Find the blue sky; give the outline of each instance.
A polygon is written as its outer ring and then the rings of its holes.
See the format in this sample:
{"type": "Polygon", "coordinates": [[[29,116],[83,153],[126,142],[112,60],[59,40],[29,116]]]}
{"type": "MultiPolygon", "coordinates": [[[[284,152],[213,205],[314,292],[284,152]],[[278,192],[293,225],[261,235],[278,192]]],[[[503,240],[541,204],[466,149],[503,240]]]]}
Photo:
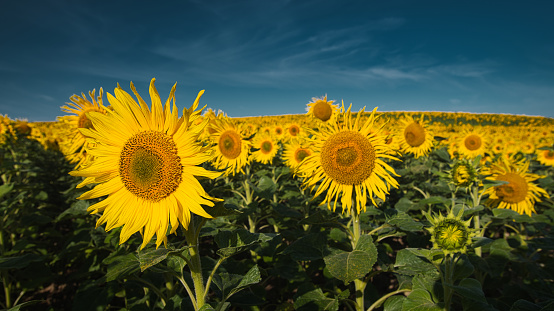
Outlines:
{"type": "Polygon", "coordinates": [[[148,98],[149,80],[154,77],[163,101],[177,81],[177,105],[180,110],[191,105],[200,89],[206,90],[200,103],[216,110],[221,109],[231,117],[305,113],[306,104],[313,98],[327,94],[328,98],[353,104],[353,109],[380,107],[378,111],[454,111],[554,116],[554,1],[369,1],[260,1],[200,1],[38,1],[2,1],[0,8],[0,114],[36,121],[51,121],[64,114],[60,109],[72,95],[102,87],[111,94],[118,83],[130,93],[129,82],[133,81],[143,98],[148,98]]]}

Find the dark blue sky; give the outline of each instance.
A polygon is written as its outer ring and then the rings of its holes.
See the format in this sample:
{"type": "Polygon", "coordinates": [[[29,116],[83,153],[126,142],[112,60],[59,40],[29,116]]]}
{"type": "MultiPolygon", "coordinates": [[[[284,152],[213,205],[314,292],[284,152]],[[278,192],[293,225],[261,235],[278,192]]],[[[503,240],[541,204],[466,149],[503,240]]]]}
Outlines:
{"type": "Polygon", "coordinates": [[[102,87],[112,94],[117,82],[130,93],[129,82],[133,81],[144,98],[148,98],[148,83],[155,76],[158,90],[165,101],[172,85],[177,82],[177,105],[181,110],[191,105],[200,89],[207,90],[200,103],[217,110],[221,109],[231,117],[303,113],[310,99],[328,94],[328,98],[353,104],[353,109],[379,107],[379,111],[459,111],[554,116],[554,1],[368,1],[260,1],[208,1],[85,1],[2,1],[0,6],[0,113],[13,118],[26,118],[30,121],[50,121],[63,114],[59,107],[66,103],[71,95],[102,87]]]}

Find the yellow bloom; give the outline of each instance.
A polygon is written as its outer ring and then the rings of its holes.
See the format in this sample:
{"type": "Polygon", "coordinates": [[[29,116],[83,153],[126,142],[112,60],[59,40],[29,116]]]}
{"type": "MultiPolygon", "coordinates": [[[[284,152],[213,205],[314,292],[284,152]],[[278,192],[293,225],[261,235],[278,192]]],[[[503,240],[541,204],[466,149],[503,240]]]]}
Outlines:
{"type": "Polygon", "coordinates": [[[322,204],[327,203],[330,209],[332,200],[335,200],[331,210],[336,210],[337,199],[341,196],[342,210],[350,212],[355,200],[357,212],[365,211],[368,196],[375,206],[374,194],[384,201],[391,187],[398,187],[398,183],[390,174],[396,175],[393,168],[388,165],[383,159],[398,160],[389,154],[393,151],[385,142],[382,128],[375,128],[374,124],[376,107],[362,125],[359,118],[363,114],[364,108],[353,121],[351,106],[344,113],[344,104],[343,102],[339,119],[329,123],[322,124],[319,132],[313,132],[313,136],[310,140],[313,152],[312,156],[307,157],[299,168],[300,174],[305,178],[304,183],[306,187],[314,188],[318,185],[315,196],[321,195],[326,190],[326,196],[322,204]]]}
{"type": "Polygon", "coordinates": [[[331,121],[335,117],[339,110],[338,105],[333,105],[334,101],[333,100],[327,101],[327,96],[320,98],[312,98],[312,102],[308,103],[306,108],[308,112],[307,114],[322,121],[331,121]]]}
{"type": "Polygon", "coordinates": [[[458,140],[457,150],[463,157],[472,159],[480,155],[484,157],[487,145],[487,139],[484,133],[480,131],[476,130],[471,131],[466,131],[464,135],[458,140]]]}
{"type": "Polygon", "coordinates": [[[399,132],[397,134],[399,144],[402,152],[414,154],[415,158],[427,155],[433,146],[433,135],[427,128],[427,122],[423,121],[424,117],[423,115],[419,121],[415,121],[410,115],[402,121],[402,125],[399,132]]]}
{"type": "Polygon", "coordinates": [[[94,156],[94,161],[86,167],[69,173],[72,175],[86,177],[85,181],[80,184],[98,183],[93,189],[81,195],[78,199],[90,199],[108,196],[103,200],[87,208],[94,213],[103,212],[97,223],[97,227],[105,223],[107,231],[117,227],[123,226],[120,236],[120,243],[126,242],[133,233],[140,232],[143,237],[142,250],[155,234],[157,236],[156,247],[167,240],[168,227],[173,234],[180,224],[187,230],[191,216],[191,212],[206,218],[212,218],[201,205],[214,206],[213,200],[219,200],[209,196],[204,190],[196,177],[216,178],[220,173],[206,170],[199,165],[211,159],[208,148],[197,141],[208,121],[207,117],[202,124],[194,125],[194,121],[199,117],[202,109],[196,111],[202,90],[198,95],[192,107],[183,111],[183,116],[179,118],[174,96],[175,85],[171,91],[164,107],[152,80],[150,85],[151,109],[136,91],[131,82],[131,88],[137,97],[139,104],[127,93],[118,86],[114,91],[115,97],[108,93],[108,99],[114,110],[105,114],[93,111],[88,113],[87,117],[94,127],[81,129],[84,135],[95,140],[96,144],[86,151],[94,156]]]}
{"type": "Polygon", "coordinates": [[[508,183],[486,189],[484,193],[489,195],[486,204],[492,207],[507,209],[511,209],[521,214],[526,214],[530,216],[535,211],[534,206],[534,202],[541,202],[540,196],[548,197],[548,193],[543,189],[539,187],[532,182],[542,177],[528,172],[529,166],[529,162],[524,160],[519,161],[509,160],[505,157],[501,157],[498,162],[493,164],[487,171],[492,175],[486,178],[488,179],[507,182],[508,183]]]}
{"type": "Polygon", "coordinates": [[[545,150],[537,149],[536,152],[537,157],[537,161],[544,165],[549,166],[554,166],[554,151],[552,150],[545,150]]]}
{"type": "Polygon", "coordinates": [[[216,168],[221,170],[225,170],[225,175],[234,175],[238,172],[243,172],[243,167],[249,163],[250,142],[243,137],[241,126],[236,124],[228,117],[224,117],[211,124],[212,133],[211,138],[214,143],[213,150],[214,156],[213,163],[216,168]]]}
{"type": "Polygon", "coordinates": [[[283,159],[286,165],[296,174],[296,170],[303,160],[308,157],[312,154],[312,150],[298,141],[290,141],[289,143],[285,144],[284,149],[283,155],[283,159]]]}
{"type": "Polygon", "coordinates": [[[252,143],[252,147],[259,150],[252,152],[252,158],[256,161],[260,162],[264,164],[270,164],[273,159],[279,150],[279,146],[276,140],[270,135],[263,133],[255,135],[252,143]]]}

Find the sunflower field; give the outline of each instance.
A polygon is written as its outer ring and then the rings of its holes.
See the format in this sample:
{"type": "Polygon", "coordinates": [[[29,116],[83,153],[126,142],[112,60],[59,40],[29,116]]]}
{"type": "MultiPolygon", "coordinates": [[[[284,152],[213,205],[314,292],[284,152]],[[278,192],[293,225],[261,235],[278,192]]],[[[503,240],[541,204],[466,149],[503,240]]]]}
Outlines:
{"type": "Polygon", "coordinates": [[[32,123],[0,115],[0,272],[2,279],[1,308],[9,310],[410,310],[554,310],[554,128],[553,118],[490,114],[427,112],[382,112],[372,107],[358,111],[323,96],[298,105],[306,107],[307,114],[234,118],[202,106],[201,92],[188,103],[175,102],[175,85],[164,103],[151,80],[149,99],[143,99],[131,82],[130,93],[118,85],[112,93],[101,90],[71,96],[56,122],[32,123]]]}

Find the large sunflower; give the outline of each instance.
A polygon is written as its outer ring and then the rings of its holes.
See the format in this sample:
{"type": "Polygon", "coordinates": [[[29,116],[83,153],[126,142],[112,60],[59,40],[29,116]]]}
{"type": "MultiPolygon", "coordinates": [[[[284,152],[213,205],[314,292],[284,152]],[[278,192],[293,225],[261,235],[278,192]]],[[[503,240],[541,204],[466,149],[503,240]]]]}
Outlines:
{"type": "Polygon", "coordinates": [[[240,125],[236,125],[229,117],[224,117],[209,125],[212,131],[211,138],[214,144],[213,149],[214,156],[213,163],[217,169],[225,170],[225,175],[234,175],[239,172],[243,172],[243,167],[249,163],[249,154],[251,142],[244,138],[240,125]]]}
{"type": "Polygon", "coordinates": [[[498,162],[494,163],[488,170],[491,175],[486,179],[508,182],[498,186],[488,188],[484,193],[489,195],[486,204],[492,207],[507,209],[511,209],[521,214],[526,214],[530,216],[535,211],[534,206],[534,202],[541,202],[540,196],[548,197],[548,193],[543,189],[532,183],[532,182],[542,177],[540,175],[534,174],[528,172],[529,166],[529,162],[524,160],[517,161],[500,157],[498,162]]]}
{"type": "Polygon", "coordinates": [[[338,105],[333,105],[334,101],[332,100],[328,101],[326,95],[321,98],[312,98],[312,102],[308,103],[306,107],[307,114],[315,118],[325,122],[328,121],[332,121],[339,111],[338,105]]]}
{"type": "Polygon", "coordinates": [[[424,116],[421,117],[419,121],[415,121],[412,116],[406,116],[402,122],[402,126],[400,126],[400,131],[397,133],[398,143],[403,153],[413,153],[415,158],[427,155],[433,146],[433,135],[427,127],[427,122],[424,121],[424,116]]]}
{"type": "Polygon", "coordinates": [[[361,110],[353,121],[350,105],[345,113],[343,102],[340,115],[334,122],[322,125],[319,132],[313,132],[312,145],[313,154],[305,159],[299,167],[300,175],[305,178],[304,185],[313,189],[318,185],[315,196],[327,191],[323,204],[327,203],[331,210],[331,203],[334,199],[332,210],[336,209],[337,200],[341,195],[342,211],[350,211],[355,200],[358,213],[366,209],[368,195],[375,206],[374,194],[384,201],[391,187],[398,187],[398,183],[391,175],[396,175],[394,169],[386,163],[384,159],[398,160],[389,154],[393,151],[385,142],[385,137],[382,132],[382,127],[374,127],[376,107],[364,123],[360,123],[360,117],[363,113],[365,108],[361,110]]]}
{"type": "Polygon", "coordinates": [[[105,114],[94,111],[86,114],[93,127],[80,129],[84,135],[96,141],[95,147],[86,150],[94,156],[94,160],[89,166],[69,173],[74,176],[87,177],[84,183],[99,183],[93,189],[81,195],[78,199],[89,199],[107,196],[107,198],[89,207],[93,213],[104,212],[97,222],[97,227],[107,222],[106,231],[123,225],[120,237],[120,243],[126,242],[133,233],[140,232],[143,237],[142,250],[156,233],[157,238],[156,247],[167,240],[167,232],[170,225],[170,233],[175,233],[180,223],[186,229],[189,224],[191,212],[206,218],[212,218],[201,205],[214,206],[212,200],[219,200],[209,196],[204,190],[196,177],[216,178],[220,173],[206,170],[199,165],[211,159],[208,149],[198,142],[198,138],[209,120],[194,126],[194,121],[199,117],[202,109],[196,111],[202,91],[200,92],[191,108],[183,110],[183,116],[179,118],[174,96],[174,85],[164,107],[152,79],[150,84],[151,110],[130,83],[140,105],[127,93],[118,86],[114,91],[115,97],[108,93],[108,99],[114,110],[105,114]]]}

